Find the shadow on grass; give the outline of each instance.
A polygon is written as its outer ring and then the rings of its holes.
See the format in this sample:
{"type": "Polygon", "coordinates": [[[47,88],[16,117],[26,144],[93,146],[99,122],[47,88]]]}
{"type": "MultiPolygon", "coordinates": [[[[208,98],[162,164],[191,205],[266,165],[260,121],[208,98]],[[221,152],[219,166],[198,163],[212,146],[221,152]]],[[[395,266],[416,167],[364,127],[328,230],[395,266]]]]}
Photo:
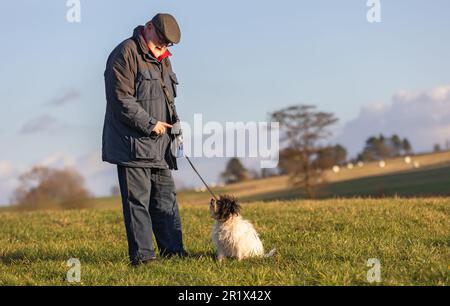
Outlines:
{"type": "Polygon", "coordinates": [[[206,252],[188,252],[188,256],[185,258],[194,259],[200,259],[204,258],[211,259],[215,259],[216,256],[215,255],[214,251],[210,251],[206,252]]]}
{"type": "MultiPolygon", "coordinates": [[[[19,250],[10,252],[0,256],[0,262],[6,265],[11,265],[36,262],[39,261],[55,261],[64,263],[71,258],[78,258],[81,262],[90,264],[119,263],[128,263],[128,254],[110,254],[110,252],[95,252],[91,251],[87,252],[78,250],[74,251],[64,251],[63,253],[54,251],[37,251],[31,252],[27,250],[19,250]]],[[[203,259],[214,259],[216,254],[212,251],[206,252],[189,252],[185,258],[177,256],[170,257],[164,256],[158,256],[158,258],[162,260],[181,259],[194,259],[198,260],[203,259]]]]}
{"type": "Polygon", "coordinates": [[[79,251],[68,252],[66,251],[62,253],[54,251],[36,251],[32,252],[25,250],[16,250],[18,251],[9,252],[4,254],[0,256],[0,262],[6,265],[11,265],[36,262],[39,261],[52,261],[65,262],[72,258],[76,258],[85,263],[95,263],[116,262],[123,261],[123,258],[121,256],[117,256],[105,255],[105,253],[99,252],[91,252],[91,254],[88,254],[85,252],[80,253],[79,251]]]}

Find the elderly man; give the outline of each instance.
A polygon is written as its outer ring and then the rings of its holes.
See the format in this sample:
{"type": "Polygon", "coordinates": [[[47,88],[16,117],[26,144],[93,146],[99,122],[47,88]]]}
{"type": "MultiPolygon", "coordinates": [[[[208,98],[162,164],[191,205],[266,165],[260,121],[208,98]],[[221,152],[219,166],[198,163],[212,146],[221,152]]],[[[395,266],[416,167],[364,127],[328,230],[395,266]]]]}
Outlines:
{"type": "Polygon", "coordinates": [[[117,165],[129,254],[132,266],[150,262],[156,258],[151,236],[154,232],[158,248],[161,256],[186,255],[183,245],[181,225],[174,183],[171,173],[172,168],[177,170],[176,155],[176,136],[179,132],[179,121],[173,99],[177,96],[177,78],[171,67],[169,47],[180,42],[180,29],[174,17],[169,14],[157,14],[152,20],[141,26],[135,28],[132,36],[118,45],[109,56],[104,74],[107,104],[103,132],[102,160],[117,165]]]}

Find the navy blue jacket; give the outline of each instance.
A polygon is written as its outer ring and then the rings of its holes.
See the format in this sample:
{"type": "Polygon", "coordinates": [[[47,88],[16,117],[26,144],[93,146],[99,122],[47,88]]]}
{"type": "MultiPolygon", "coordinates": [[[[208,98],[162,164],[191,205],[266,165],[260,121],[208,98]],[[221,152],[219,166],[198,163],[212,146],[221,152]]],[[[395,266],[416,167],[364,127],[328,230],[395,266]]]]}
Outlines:
{"type": "Polygon", "coordinates": [[[160,62],[152,56],[144,39],[141,34],[142,25],[134,29],[133,36],[120,43],[111,53],[108,58],[104,75],[106,99],[106,110],[103,129],[102,144],[102,159],[107,162],[120,165],[132,167],[177,169],[176,160],[171,153],[170,146],[173,139],[169,128],[161,137],[152,132],[157,120],[173,124],[174,119],[168,106],[161,84],[161,77],[163,80],[173,101],[177,94],[178,79],[172,69],[169,58],[165,58],[160,62]]]}

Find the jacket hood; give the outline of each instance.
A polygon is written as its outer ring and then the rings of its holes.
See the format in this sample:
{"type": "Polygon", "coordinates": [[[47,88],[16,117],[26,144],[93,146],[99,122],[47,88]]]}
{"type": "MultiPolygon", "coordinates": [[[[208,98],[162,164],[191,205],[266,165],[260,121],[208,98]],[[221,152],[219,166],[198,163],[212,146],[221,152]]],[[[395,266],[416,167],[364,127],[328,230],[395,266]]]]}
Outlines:
{"type": "Polygon", "coordinates": [[[149,50],[150,51],[142,35],[142,31],[144,27],[145,26],[140,25],[135,28],[133,32],[133,38],[136,42],[143,54],[149,54],[149,50]]]}

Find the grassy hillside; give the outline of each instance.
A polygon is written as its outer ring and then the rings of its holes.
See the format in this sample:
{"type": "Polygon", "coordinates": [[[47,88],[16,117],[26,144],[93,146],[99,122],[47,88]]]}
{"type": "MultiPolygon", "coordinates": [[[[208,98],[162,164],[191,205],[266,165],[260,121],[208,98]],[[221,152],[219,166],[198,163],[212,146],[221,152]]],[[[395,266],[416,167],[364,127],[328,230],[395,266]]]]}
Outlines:
{"type": "MultiPolygon", "coordinates": [[[[354,197],[356,196],[363,197],[381,198],[390,196],[413,197],[442,196],[450,196],[450,164],[449,166],[439,167],[436,168],[432,167],[412,170],[390,174],[375,176],[364,177],[355,179],[331,182],[318,188],[317,194],[317,198],[354,197]]],[[[242,197],[243,201],[265,200],[263,201],[274,200],[291,199],[304,197],[303,190],[286,187],[282,189],[271,192],[265,192],[257,193],[242,197]]]]}
{"type": "MultiPolygon", "coordinates": [[[[414,156],[409,164],[404,162],[404,158],[398,158],[387,160],[384,168],[380,168],[378,162],[367,163],[360,167],[356,166],[351,169],[344,167],[337,174],[330,169],[323,171],[323,179],[325,183],[318,189],[317,198],[352,197],[356,196],[369,197],[382,197],[395,195],[408,197],[427,196],[450,196],[450,151],[438,153],[426,154],[414,156]],[[413,167],[415,162],[418,168],[413,167]]],[[[263,179],[253,180],[213,189],[217,194],[228,193],[238,196],[243,201],[276,200],[302,198],[304,195],[302,191],[289,185],[289,179],[286,175],[263,179]]],[[[209,196],[208,192],[197,192],[190,190],[179,192],[179,200],[189,203],[203,203],[208,200],[209,196]]]]}
{"type": "Polygon", "coordinates": [[[248,260],[240,262],[228,260],[221,264],[215,263],[210,236],[211,220],[208,216],[207,207],[203,205],[180,204],[186,248],[193,255],[186,259],[170,259],[160,260],[149,266],[134,268],[128,266],[126,241],[121,211],[117,208],[109,208],[117,199],[102,199],[98,206],[107,209],[89,209],[68,211],[38,212],[0,212],[0,285],[68,285],[65,279],[68,268],[65,262],[70,258],[78,258],[81,262],[81,285],[88,285],[306,285],[367,285],[367,259],[378,258],[381,263],[381,285],[450,285],[450,222],[450,198],[402,199],[397,198],[375,199],[355,199],[273,202],[244,204],[243,215],[252,221],[260,234],[266,249],[277,248],[279,253],[273,258],[248,260]]]}

